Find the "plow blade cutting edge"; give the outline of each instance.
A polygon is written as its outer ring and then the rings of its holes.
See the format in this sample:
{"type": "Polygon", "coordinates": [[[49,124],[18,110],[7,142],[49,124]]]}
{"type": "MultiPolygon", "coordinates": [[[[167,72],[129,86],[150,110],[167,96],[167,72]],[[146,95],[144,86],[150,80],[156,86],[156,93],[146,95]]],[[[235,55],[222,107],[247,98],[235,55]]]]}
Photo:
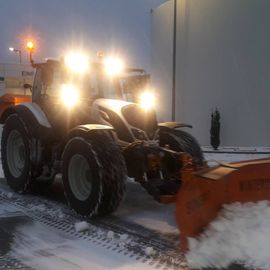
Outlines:
{"type": "Polygon", "coordinates": [[[221,163],[217,166],[210,168],[205,168],[197,171],[189,163],[182,172],[182,186],[177,196],[176,205],[176,217],[180,232],[180,245],[183,252],[188,251],[188,237],[197,237],[204,229],[217,215],[223,204],[228,204],[236,202],[254,202],[262,200],[270,200],[270,159],[257,159],[259,160],[244,161],[232,163],[221,163]]]}

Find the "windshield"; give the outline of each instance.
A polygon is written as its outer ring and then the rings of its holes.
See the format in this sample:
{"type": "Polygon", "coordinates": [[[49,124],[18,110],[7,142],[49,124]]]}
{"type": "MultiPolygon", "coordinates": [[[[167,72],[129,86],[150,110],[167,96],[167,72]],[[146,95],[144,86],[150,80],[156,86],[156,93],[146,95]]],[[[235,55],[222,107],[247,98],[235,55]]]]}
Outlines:
{"type": "Polygon", "coordinates": [[[91,99],[97,96],[98,94],[98,85],[96,77],[92,74],[90,73],[82,75],[78,75],[74,76],[73,74],[66,72],[61,69],[57,67],[56,66],[53,70],[52,81],[51,79],[50,85],[49,83],[44,91],[49,96],[58,96],[62,93],[60,93],[62,86],[66,84],[70,84],[74,86],[79,92],[81,98],[84,99],[91,99]]]}
{"type": "Polygon", "coordinates": [[[126,69],[123,74],[116,76],[111,77],[106,74],[101,66],[97,65],[96,68],[92,74],[96,79],[98,91],[100,97],[116,99],[121,99],[127,101],[133,102],[137,102],[139,94],[149,86],[150,82],[150,75],[145,73],[145,71],[140,69],[126,69]]]}
{"type": "Polygon", "coordinates": [[[121,87],[120,83],[119,78],[115,77],[109,77],[105,75],[102,73],[98,74],[96,74],[95,78],[96,78],[99,95],[100,97],[105,98],[115,99],[119,98],[121,99],[122,98],[121,91],[121,87]]]}
{"type": "Polygon", "coordinates": [[[138,75],[131,72],[126,72],[124,75],[111,77],[105,74],[100,67],[94,68],[88,72],[83,74],[75,74],[65,69],[59,65],[47,67],[46,70],[45,75],[50,77],[46,79],[46,85],[43,84],[41,94],[44,94],[48,96],[57,97],[61,95],[61,88],[67,84],[71,85],[76,88],[81,99],[88,99],[92,100],[98,98],[121,99],[132,102],[137,102],[138,94],[149,84],[150,76],[145,74],[140,74],[138,75]]]}
{"type": "Polygon", "coordinates": [[[143,91],[149,86],[150,82],[150,75],[146,74],[140,75],[129,74],[119,79],[121,80],[120,81],[120,85],[122,94],[122,98],[127,101],[134,102],[138,102],[138,98],[143,91]]]}

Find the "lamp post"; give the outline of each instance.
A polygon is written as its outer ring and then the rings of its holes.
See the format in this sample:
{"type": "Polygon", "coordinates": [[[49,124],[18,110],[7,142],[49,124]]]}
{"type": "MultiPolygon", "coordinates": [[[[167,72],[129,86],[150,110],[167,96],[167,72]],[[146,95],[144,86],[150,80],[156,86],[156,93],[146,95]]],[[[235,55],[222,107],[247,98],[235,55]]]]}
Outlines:
{"type": "Polygon", "coordinates": [[[22,62],[22,54],[21,50],[13,48],[14,47],[9,47],[9,50],[12,52],[18,53],[19,55],[19,61],[21,65],[22,62]]]}
{"type": "Polygon", "coordinates": [[[35,45],[34,47],[34,42],[30,40],[30,41],[27,42],[26,47],[29,52],[29,59],[32,66],[34,65],[33,54],[34,49],[35,45]]]}
{"type": "Polygon", "coordinates": [[[173,49],[172,74],[172,121],[175,121],[175,111],[176,111],[175,107],[176,91],[176,54],[177,36],[177,0],[174,0],[174,5],[173,30],[173,49]]]}

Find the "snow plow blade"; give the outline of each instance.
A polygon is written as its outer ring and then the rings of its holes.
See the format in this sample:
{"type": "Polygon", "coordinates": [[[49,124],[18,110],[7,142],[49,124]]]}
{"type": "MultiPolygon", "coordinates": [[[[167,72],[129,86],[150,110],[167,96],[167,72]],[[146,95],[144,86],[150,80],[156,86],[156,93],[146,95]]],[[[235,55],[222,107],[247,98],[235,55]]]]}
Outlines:
{"type": "Polygon", "coordinates": [[[235,202],[254,202],[262,200],[270,200],[270,158],[230,163],[221,163],[217,166],[211,168],[207,167],[197,170],[193,167],[191,163],[185,163],[185,168],[182,172],[182,187],[177,195],[176,206],[176,217],[180,232],[180,246],[182,251],[185,252],[188,250],[188,237],[197,237],[204,229],[217,215],[223,204],[229,204],[235,202]]]}

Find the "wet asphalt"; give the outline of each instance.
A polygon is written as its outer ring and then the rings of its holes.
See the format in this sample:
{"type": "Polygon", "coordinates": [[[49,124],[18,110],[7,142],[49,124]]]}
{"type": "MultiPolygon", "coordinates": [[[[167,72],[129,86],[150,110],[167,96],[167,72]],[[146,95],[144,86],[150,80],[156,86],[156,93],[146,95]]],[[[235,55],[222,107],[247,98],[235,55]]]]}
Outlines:
{"type": "Polygon", "coordinates": [[[0,249],[0,255],[3,256],[7,254],[10,250],[13,238],[13,234],[15,231],[17,226],[23,225],[23,224],[31,222],[31,219],[18,213],[18,215],[17,216],[7,217],[1,217],[0,220],[0,244],[1,242],[0,249]]]}
{"type": "Polygon", "coordinates": [[[23,225],[27,223],[31,223],[33,221],[28,217],[19,212],[17,213],[12,213],[12,216],[6,217],[0,217],[0,269],[17,270],[17,269],[24,270],[34,270],[34,269],[30,267],[23,262],[18,258],[14,258],[10,253],[12,244],[13,243],[14,233],[17,227],[23,225]]]}

